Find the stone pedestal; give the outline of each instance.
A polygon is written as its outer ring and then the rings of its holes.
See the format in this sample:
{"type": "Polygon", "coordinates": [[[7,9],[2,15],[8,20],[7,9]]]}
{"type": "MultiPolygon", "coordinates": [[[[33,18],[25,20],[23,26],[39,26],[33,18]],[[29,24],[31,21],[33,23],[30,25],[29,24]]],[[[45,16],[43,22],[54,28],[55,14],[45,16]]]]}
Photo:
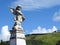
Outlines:
{"type": "Polygon", "coordinates": [[[10,45],[26,45],[25,36],[24,31],[22,30],[12,30],[10,31],[11,35],[10,40],[10,45]]]}

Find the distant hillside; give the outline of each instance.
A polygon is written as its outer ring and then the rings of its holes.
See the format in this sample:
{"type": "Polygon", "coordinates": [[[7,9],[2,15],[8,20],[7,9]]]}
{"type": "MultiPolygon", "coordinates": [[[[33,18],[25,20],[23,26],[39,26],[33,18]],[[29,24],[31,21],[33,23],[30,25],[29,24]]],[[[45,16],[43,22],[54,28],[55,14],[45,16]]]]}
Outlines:
{"type": "Polygon", "coordinates": [[[26,41],[27,45],[60,45],[60,32],[53,32],[55,33],[45,34],[32,34],[26,35],[26,41]]]}
{"type": "MultiPolygon", "coordinates": [[[[45,34],[30,34],[26,35],[26,41],[27,45],[60,45],[60,32],[53,32],[55,33],[45,34]]],[[[9,41],[4,42],[6,41],[1,41],[0,45],[9,45],[9,41]]]]}

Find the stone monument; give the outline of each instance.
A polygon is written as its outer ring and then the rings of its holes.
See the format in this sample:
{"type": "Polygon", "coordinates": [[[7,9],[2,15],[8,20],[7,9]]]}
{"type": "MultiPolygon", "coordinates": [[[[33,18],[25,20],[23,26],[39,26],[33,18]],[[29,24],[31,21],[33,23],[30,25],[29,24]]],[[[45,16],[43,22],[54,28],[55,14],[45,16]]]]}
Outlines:
{"type": "Polygon", "coordinates": [[[10,11],[15,15],[14,19],[15,23],[11,31],[10,30],[11,35],[10,40],[10,45],[26,45],[26,43],[24,31],[21,25],[21,24],[25,19],[21,11],[22,6],[21,8],[21,6],[17,6],[16,9],[12,8],[10,8],[10,11]]]}

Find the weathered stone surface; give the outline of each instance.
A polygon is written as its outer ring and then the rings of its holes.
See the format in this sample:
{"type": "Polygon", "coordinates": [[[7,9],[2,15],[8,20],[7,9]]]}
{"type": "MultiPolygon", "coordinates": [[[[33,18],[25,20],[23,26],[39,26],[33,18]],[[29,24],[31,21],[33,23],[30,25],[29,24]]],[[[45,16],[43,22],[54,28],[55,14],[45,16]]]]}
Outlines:
{"type": "Polygon", "coordinates": [[[21,25],[21,24],[25,19],[23,15],[20,10],[20,7],[17,6],[16,9],[12,8],[10,8],[11,12],[16,16],[14,17],[15,23],[11,31],[10,30],[11,35],[10,40],[10,45],[26,45],[26,43],[24,31],[21,25]]]}

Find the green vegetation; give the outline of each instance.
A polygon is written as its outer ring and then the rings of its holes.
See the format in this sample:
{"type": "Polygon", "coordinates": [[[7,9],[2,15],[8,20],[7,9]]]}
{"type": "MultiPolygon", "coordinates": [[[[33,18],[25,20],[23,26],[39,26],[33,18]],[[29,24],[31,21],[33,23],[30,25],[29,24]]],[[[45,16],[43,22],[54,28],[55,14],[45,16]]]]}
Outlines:
{"type": "Polygon", "coordinates": [[[28,45],[60,45],[60,32],[53,32],[55,33],[47,34],[38,34],[34,35],[36,34],[28,35],[26,36],[27,44],[28,45]]]}
{"type": "MultiPolygon", "coordinates": [[[[27,35],[26,36],[26,41],[27,45],[60,45],[60,32],[53,32],[55,33],[45,34],[33,34],[29,35],[31,34],[27,35]]],[[[6,41],[1,41],[0,45],[9,45],[9,41],[4,42],[6,41]]]]}
{"type": "Polygon", "coordinates": [[[1,39],[0,45],[9,45],[9,41],[2,41],[1,39]]]}

